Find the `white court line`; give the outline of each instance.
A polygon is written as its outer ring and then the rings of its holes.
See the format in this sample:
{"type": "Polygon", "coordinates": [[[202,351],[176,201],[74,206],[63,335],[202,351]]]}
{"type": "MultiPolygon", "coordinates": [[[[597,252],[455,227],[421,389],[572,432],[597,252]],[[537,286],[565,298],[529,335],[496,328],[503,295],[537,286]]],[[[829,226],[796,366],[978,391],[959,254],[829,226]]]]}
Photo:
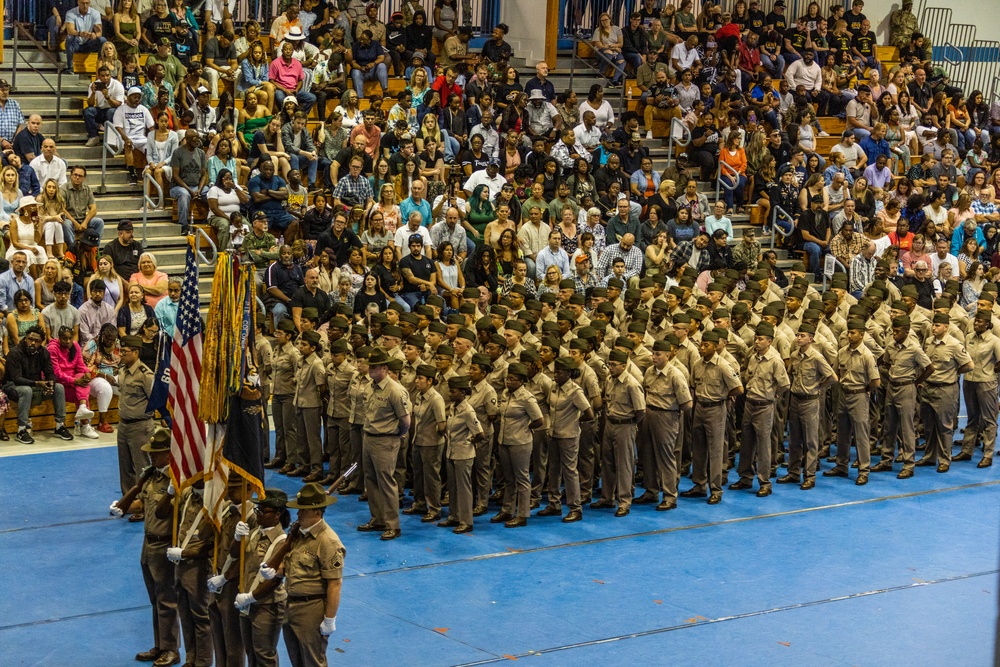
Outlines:
{"type": "Polygon", "coordinates": [[[28,445],[18,443],[12,433],[10,442],[0,442],[0,458],[41,454],[70,451],[94,449],[117,446],[116,433],[108,434],[103,434],[97,439],[88,439],[77,435],[73,441],[64,441],[48,433],[35,434],[36,444],[28,445]]]}

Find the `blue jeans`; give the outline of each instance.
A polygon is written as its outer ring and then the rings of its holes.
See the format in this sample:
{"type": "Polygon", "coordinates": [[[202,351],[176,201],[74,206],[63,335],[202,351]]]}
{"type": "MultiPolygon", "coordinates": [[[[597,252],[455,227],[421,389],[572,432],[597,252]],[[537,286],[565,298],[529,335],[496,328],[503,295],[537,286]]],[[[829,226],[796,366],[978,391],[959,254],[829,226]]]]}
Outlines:
{"type": "Polygon", "coordinates": [[[632,66],[634,72],[641,66],[643,61],[642,56],[638,53],[633,53],[624,53],[623,56],[626,62],[632,66]]]}
{"type": "MultiPolygon", "coordinates": [[[[171,187],[169,193],[171,197],[177,200],[178,206],[178,222],[183,226],[190,224],[190,204],[192,196],[189,190],[176,185],[171,187]]],[[[205,188],[201,193],[201,197],[204,197],[209,189],[205,188]]]]}
{"type": "Polygon", "coordinates": [[[394,297],[395,302],[402,306],[405,312],[411,312],[411,307],[409,303],[405,300],[397,293],[394,297]]]}
{"type": "Polygon", "coordinates": [[[381,86],[383,97],[386,93],[388,88],[388,71],[385,63],[380,63],[366,73],[357,68],[351,69],[351,77],[355,87],[355,90],[359,99],[364,99],[363,86],[365,81],[373,80],[377,80],[381,86]]]}
{"type": "Polygon", "coordinates": [[[96,107],[89,107],[83,110],[83,116],[88,137],[89,138],[97,137],[100,129],[106,121],[111,120],[115,110],[112,108],[105,109],[96,107]]]}
{"type": "MultiPolygon", "coordinates": [[[[621,53],[611,53],[603,50],[598,52],[606,59],[615,65],[615,67],[623,69],[626,62],[625,59],[621,53]]],[[[612,84],[619,85],[624,81],[624,74],[617,70],[612,74],[612,84]]]]}
{"type": "MultiPolygon", "coordinates": [[[[26,429],[31,427],[30,413],[32,405],[32,387],[28,386],[16,385],[16,397],[9,397],[17,401],[18,423],[19,429],[26,429]]],[[[51,399],[53,404],[56,428],[64,426],[65,422],[65,389],[63,385],[55,382],[51,399]]]]}
{"type": "MultiPolygon", "coordinates": [[[[314,93],[301,91],[294,94],[299,103],[300,110],[308,114],[311,108],[315,105],[317,99],[314,93]]],[[[275,97],[275,108],[280,108],[287,94],[283,90],[276,88],[274,93],[275,97]]]]}
{"type": "Polygon", "coordinates": [[[786,64],[784,57],[780,54],[775,56],[773,59],[768,55],[761,53],[761,63],[765,70],[770,74],[772,78],[780,78],[784,71],[786,64]]]}
{"type": "Polygon", "coordinates": [[[823,266],[821,260],[823,252],[822,248],[817,244],[813,242],[805,242],[802,249],[807,253],[809,260],[809,265],[814,272],[817,282],[821,282],[823,274],[823,266]]]}
{"type": "Polygon", "coordinates": [[[291,168],[301,172],[306,171],[303,175],[303,180],[310,184],[315,184],[319,165],[318,159],[311,159],[289,153],[289,161],[291,168]]]}
{"type": "MultiPolygon", "coordinates": [[[[744,191],[748,183],[746,177],[741,174],[739,174],[735,189],[731,190],[727,188],[723,184],[723,191],[727,207],[729,209],[733,208],[734,202],[734,197],[737,206],[742,206],[744,203],[744,191]]],[[[726,173],[722,175],[726,182],[732,184],[734,180],[731,174],[726,173]]]]}
{"type": "Polygon", "coordinates": [[[865,138],[870,137],[870,132],[862,128],[854,128],[853,131],[856,141],[859,143],[865,139],[865,138]]]}
{"type": "Polygon", "coordinates": [[[281,321],[290,317],[290,311],[288,306],[284,303],[280,301],[276,301],[271,307],[270,310],[272,314],[275,328],[281,321]]]}
{"type": "MultiPolygon", "coordinates": [[[[64,237],[67,247],[72,246],[76,240],[76,232],[73,223],[67,219],[64,219],[63,223],[64,237]]],[[[102,237],[105,225],[104,220],[96,216],[88,222],[87,228],[95,230],[101,238],[102,237]]]]}
{"type": "Polygon", "coordinates": [[[427,296],[430,292],[423,292],[419,291],[415,292],[397,293],[397,299],[401,299],[408,307],[408,312],[412,311],[416,306],[424,304],[427,296]]]}
{"type": "Polygon", "coordinates": [[[99,52],[106,40],[103,36],[85,41],[78,36],[68,35],[65,40],[65,44],[67,68],[67,73],[73,73],[73,60],[74,54],[78,52],[85,53],[99,52]]]}
{"type": "Polygon", "coordinates": [[[461,150],[461,145],[458,140],[450,136],[450,135],[446,130],[442,129],[440,131],[442,136],[443,150],[446,162],[454,162],[456,157],[461,150]]]}

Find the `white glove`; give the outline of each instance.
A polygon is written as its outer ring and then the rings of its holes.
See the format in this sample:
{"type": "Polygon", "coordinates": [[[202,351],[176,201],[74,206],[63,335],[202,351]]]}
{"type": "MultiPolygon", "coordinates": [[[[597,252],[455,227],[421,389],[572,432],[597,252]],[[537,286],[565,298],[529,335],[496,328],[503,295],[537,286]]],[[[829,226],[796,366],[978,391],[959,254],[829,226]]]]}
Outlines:
{"type": "Polygon", "coordinates": [[[168,482],[167,493],[170,496],[174,496],[176,492],[172,482],[171,481],[169,484],[168,482]]]}
{"type": "Polygon", "coordinates": [[[247,608],[256,601],[252,593],[241,593],[236,596],[234,606],[241,611],[247,608]]]}
{"type": "Polygon", "coordinates": [[[117,502],[113,502],[109,507],[110,513],[116,517],[123,517],[124,513],[118,506],[117,502]]]}
{"type": "Polygon", "coordinates": [[[277,573],[275,569],[268,567],[266,563],[262,563],[259,569],[259,572],[262,578],[266,580],[270,580],[276,577],[277,573]]]}
{"type": "Polygon", "coordinates": [[[182,547],[169,547],[166,552],[166,556],[168,560],[174,563],[179,563],[182,559],[182,547]]]}
{"type": "Polygon", "coordinates": [[[236,524],[234,534],[234,538],[236,542],[240,542],[242,538],[250,534],[250,529],[247,523],[241,521],[236,524]]]}
{"type": "Polygon", "coordinates": [[[336,629],[336,617],[325,617],[320,626],[320,633],[325,636],[332,634],[336,629]]]}
{"type": "Polygon", "coordinates": [[[225,576],[220,574],[209,578],[207,582],[207,588],[210,593],[218,593],[222,589],[226,582],[225,576]]]}

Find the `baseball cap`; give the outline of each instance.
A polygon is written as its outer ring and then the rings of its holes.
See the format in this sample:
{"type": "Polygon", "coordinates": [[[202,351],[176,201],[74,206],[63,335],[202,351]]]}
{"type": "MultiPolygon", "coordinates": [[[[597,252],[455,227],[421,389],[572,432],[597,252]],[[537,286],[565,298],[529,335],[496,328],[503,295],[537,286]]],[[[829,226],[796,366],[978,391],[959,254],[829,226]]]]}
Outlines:
{"type": "Polygon", "coordinates": [[[117,230],[122,231],[131,231],[135,228],[131,220],[126,219],[119,222],[117,226],[117,230]]]}

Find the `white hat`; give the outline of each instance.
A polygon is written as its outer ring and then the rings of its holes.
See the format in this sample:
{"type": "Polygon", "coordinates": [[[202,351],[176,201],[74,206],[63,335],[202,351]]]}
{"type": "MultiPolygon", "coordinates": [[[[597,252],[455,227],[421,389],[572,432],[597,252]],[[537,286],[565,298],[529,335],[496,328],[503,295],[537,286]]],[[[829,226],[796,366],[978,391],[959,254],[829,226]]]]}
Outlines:
{"type": "Polygon", "coordinates": [[[127,94],[126,96],[130,96],[134,94],[138,94],[141,95],[142,93],[142,89],[136,86],[133,86],[128,89],[127,94]]]}
{"type": "Polygon", "coordinates": [[[26,195],[28,196],[21,197],[19,201],[18,208],[19,211],[24,209],[30,206],[36,206],[39,204],[32,195],[26,195]]]}
{"type": "Polygon", "coordinates": [[[297,98],[293,95],[286,95],[282,102],[282,107],[286,103],[290,102],[298,106],[298,102],[297,98]]]}
{"type": "Polygon", "coordinates": [[[197,90],[196,89],[196,94],[199,95],[203,94],[210,93],[210,90],[204,86],[199,86],[197,90]]]}
{"type": "Polygon", "coordinates": [[[531,91],[528,99],[531,101],[539,100],[542,101],[547,101],[545,95],[541,89],[536,88],[531,91]]]}
{"type": "Polygon", "coordinates": [[[301,28],[297,26],[292,26],[284,38],[288,41],[301,41],[305,39],[305,36],[302,32],[301,28]]]}

